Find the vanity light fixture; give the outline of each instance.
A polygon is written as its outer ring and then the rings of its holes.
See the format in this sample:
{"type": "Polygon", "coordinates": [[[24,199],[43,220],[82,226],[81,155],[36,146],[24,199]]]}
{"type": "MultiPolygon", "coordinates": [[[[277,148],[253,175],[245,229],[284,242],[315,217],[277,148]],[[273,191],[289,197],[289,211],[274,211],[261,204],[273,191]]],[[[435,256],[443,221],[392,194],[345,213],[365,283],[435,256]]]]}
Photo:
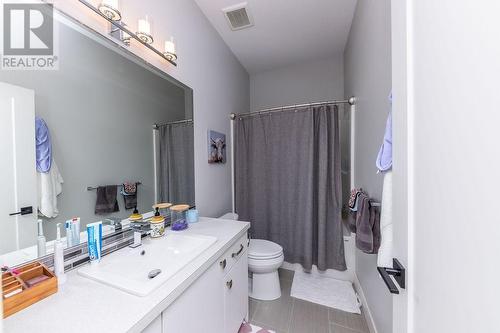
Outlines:
{"type": "Polygon", "coordinates": [[[121,14],[119,10],[119,7],[118,0],[104,0],[98,5],[98,10],[110,20],[115,21],[120,21],[121,19],[121,14]]]}
{"type": "Polygon", "coordinates": [[[120,38],[125,45],[130,46],[131,38],[131,36],[127,33],[123,31],[122,30],[122,34],[121,38],[120,38]]]}
{"type": "Polygon", "coordinates": [[[176,66],[177,55],[175,49],[175,45],[172,38],[168,41],[165,42],[165,50],[162,52],[155,48],[152,44],[154,40],[152,34],[151,23],[147,16],[145,18],[138,21],[138,28],[136,33],[132,32],[128,27],[121,19],[121,14],[118,9],[118,0],[103,0],[97,8],[87,0],[79,0],[79,2],[83,4],[97,14],[102,17],[110,23],[110,35],[124,44],[128,47],[133,39],[152,51],[173,65],[176,66]]]}
{"type": "MultiPolygon", "coordinates": [[[[111,24],[110,29],[110,35],[124,43],[126,46],[130,46],[131,38],[130,34],[129,34],[122,29],[111,24]]],[[[122,21],[118,22],[123,28],[127,28],[126,23],[125,25],[122,21]]]]}
{"type": "Polygon", "coordinates": [[[138,30],[136,34],[143,42],[148,44],[152,44],[154,40],[151,34],[151,25],[148,19],[148,16],[146,16],[145,19],[139,19],[138,22],[138,30]]]}
{"type": "Polygon", "coordinates": [[[173,37],[170,37],[170,40],[165,41],[165,50],[164,55],[167,60],[176,62],[175,61],[177,60],[177,57],[175,45],[173,37]]]}

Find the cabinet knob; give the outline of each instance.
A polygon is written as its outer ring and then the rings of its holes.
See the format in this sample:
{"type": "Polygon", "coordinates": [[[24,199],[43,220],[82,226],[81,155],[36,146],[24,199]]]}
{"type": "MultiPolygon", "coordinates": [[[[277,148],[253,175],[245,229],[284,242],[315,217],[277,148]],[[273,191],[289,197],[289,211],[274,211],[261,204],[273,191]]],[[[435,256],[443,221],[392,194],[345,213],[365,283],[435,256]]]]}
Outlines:
{"type": "Polygon", "coordinates": [[[220,261],[220,265],[222,269],[225,269],[227,264],[227,262],[225,258],[224,260],[220,261]]]}
{"type": "Polygon", "coordinates": [[[244,247],[241,243],[240,245],[240,249],[237,252],[233,253],[232,252],[232,257],[234,258],[241,254],[242,250],[243,252],[244,247]]]}
{"type": "Polygon", "coordinates": [[[231,281],[227,281],[226,284],[229,290],[230,289],[231,289],[233,284],[233,280],[229,280],[231,281]]]}

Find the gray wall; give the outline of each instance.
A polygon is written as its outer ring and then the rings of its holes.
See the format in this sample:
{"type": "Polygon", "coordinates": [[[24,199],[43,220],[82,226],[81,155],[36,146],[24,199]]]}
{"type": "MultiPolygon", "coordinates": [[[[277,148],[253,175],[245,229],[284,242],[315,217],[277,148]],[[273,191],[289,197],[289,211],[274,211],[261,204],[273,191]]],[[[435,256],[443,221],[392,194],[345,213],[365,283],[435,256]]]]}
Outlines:
{"type": "MultiPolygon", "coordinates": [[[[380,200],[382,189],[382,174],[376,174],[375,161],[383,136],[387,116],[390,106],[387,98],[391,88],[391,16],[389,0],[358,0],[354,18],[344,56],[345,84],[346,95],[353,95],[357,97],[355,132],[356,137],[355,156],[355,185],[363,188],[375,199],[380,200]]],[[[356,255],[356,273],[365,295],[379,333],[387,333],[392,332],[392,297],[376,271],[376,255],[367,255],[357,250],[356,255]]]]}
{"type": "MultiPolygon", "coordinates": [[[[96,191],[86,191],[87,186],[118,184],[128,180],[142,182],[138,194],[138,207],[140,211],[150,211],[154,200],[153,153],[152,124],[186,118],[184,89],[169,82],[163,78],[63,24],[59,24],[60,68],[56,71],[0,71],[0,80],[35,90],[35,113],[45,119],[51,132],[54,158],[64,179],[63,192],[58,198],[59,217],[46,221],[45,230],[48,240],[55,237],[55,223],[77,216],[82,217],[82,229],[86,224],[102,219],[94,214],[96,191]]],[[[125,211],[122,200],[119,196],[120,211],[110,215],[124,217],[130,215],[131,211],[125,211]]]]}
{"type": "Polygon", "coordinates": [[[275,69],[273,70],[251,75],[250,80],[250,109],[253,111],[264,108],[289,104],[294,104],[307,103],[315,101],[323,101],[332,99],[343,98],[344,87],[343,76],[343,59],[342,55],[338,55],[327,58],[275,69]]]}

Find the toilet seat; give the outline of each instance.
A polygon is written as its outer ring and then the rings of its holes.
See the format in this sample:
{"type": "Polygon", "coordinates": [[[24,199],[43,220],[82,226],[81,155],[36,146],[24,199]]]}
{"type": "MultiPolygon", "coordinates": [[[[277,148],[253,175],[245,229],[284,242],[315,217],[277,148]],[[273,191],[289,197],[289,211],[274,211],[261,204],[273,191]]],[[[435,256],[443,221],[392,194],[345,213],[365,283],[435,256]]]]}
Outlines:
{"type": "Polygon", "coordinates": [[[251,239],[248,252],[248,258],[255,260],[268,260],[278,258],[283,256],[283,248],[279,245],[273,242],[267,240],[255,239],[251,239]]]}

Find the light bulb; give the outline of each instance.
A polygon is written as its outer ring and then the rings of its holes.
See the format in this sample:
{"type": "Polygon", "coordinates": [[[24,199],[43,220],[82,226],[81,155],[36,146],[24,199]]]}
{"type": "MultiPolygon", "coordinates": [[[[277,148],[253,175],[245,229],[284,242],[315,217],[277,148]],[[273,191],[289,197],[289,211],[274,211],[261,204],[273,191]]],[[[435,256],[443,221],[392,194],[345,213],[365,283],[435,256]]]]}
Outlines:
{"type": "Polygon", "coordinates": [[[121,14],[119,10],[119,4],[118,0],[102,0],[102,1],[98,7],[98,10],[105,16],[109,19],[113,21],[117,21],[121,20],[121,14]]]}
{"type": "Polygon", "coordinates": [[[145,19],[139,19],[138,22],[138,27],[137,36],[144,42],[148,44],[154,43],[153,42],[153,38],[151,34],[151,25],[149,21],[147,15],[145,19]]]}
{"type": "Polygon", "coordinates": [[[170,39],[170,40],[165,41],[165,44],[164,55],[168,60],[173,61],[177,60],[177,59],[175,44],[172,36],[170,39]]]}

